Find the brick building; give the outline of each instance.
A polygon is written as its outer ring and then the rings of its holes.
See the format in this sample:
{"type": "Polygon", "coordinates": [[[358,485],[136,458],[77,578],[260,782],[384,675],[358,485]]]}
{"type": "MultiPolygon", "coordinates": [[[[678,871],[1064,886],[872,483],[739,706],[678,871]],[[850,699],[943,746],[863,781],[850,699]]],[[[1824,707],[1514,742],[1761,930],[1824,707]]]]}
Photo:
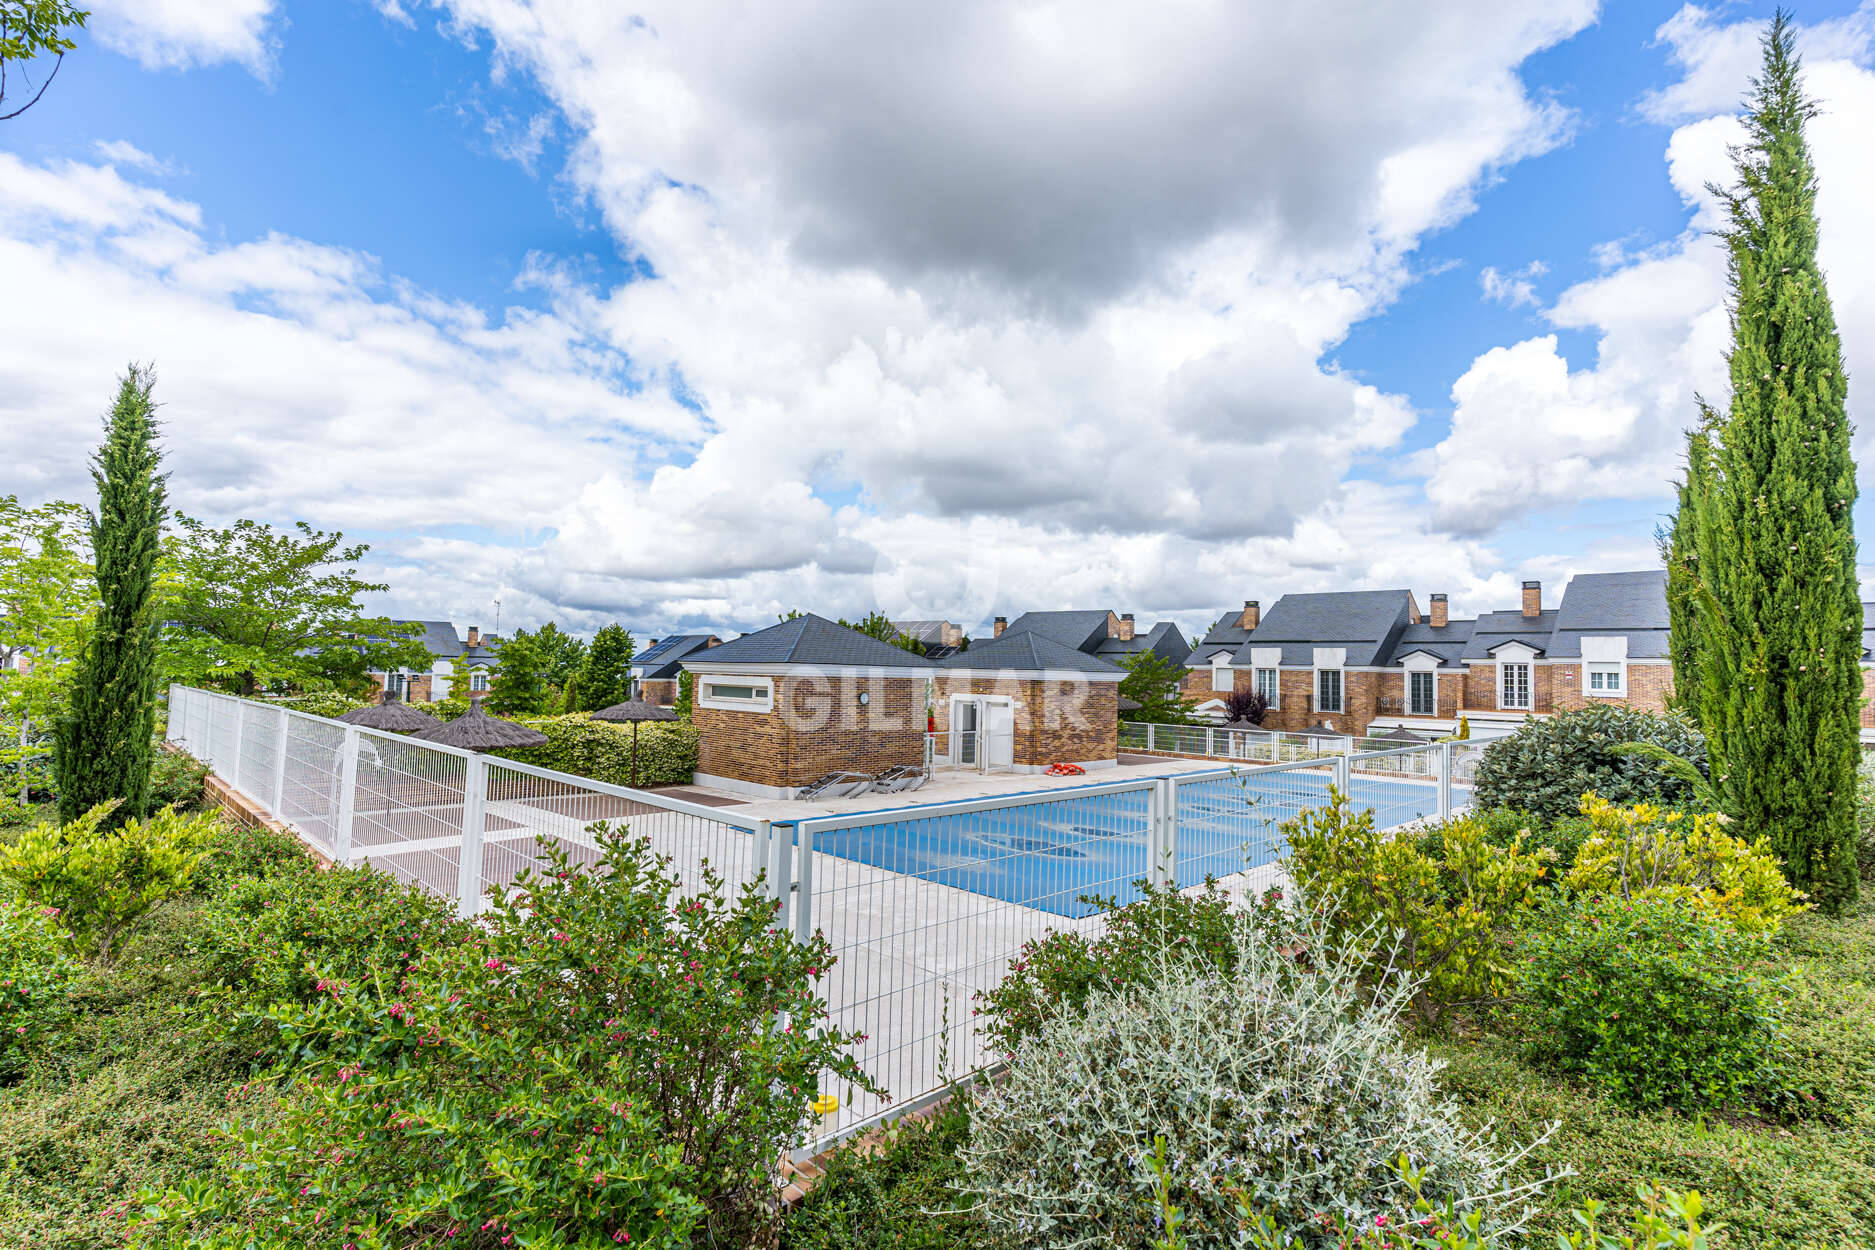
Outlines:
{"type": "Polygon", "coordinates": [[[923,762],[932,668],[924,658],[810,613],[688,655],[679,664],[695,678],[692,720],[699,736],[698,784],[758,797],[789,798],[799,788],[828,773],[842,770],[871,773],[923,762]]]}
{"type": "Polygon", "coordinates": [[[652,640],[645,650],[635,654],[629,668],[636,696],[659,706],[669,707],[676,701],[683,660],[698,652],[720,645],[721,639],[712,634],[698,635],[681,635],[652,640]]]}
{"type": "Polygon", "coordinates": [[[1108,609],[1026,612],[1011,622],[999,615],[993,622],[992,640],[1029,631],[1057,643],[1117,665],[1141,653],[1152,652],[1173,665],[1185,665],[1192,649],[1175,623],[1167,621],[1156,623],[1150,630],[1138,631],[1133,613],[1118,614],[1108,609]]]}
{"type": "Polygon", "coordinates": [[[1664,570],[1576,575],[1556,609],[1544,608],[1540,582],[1525,582],[1518,607],[1461,620],[1449,617],[1446,595],[1432,594],[1424,614],[1408,589],[1286,595],[1265,615],[1254,600],[1213,627],[1197,645],[1182,690],[1203,711],[1220,716],[1226,692],[1260,690],[1271,701],[1265,727],[1294,732],[1322,729],[1359,735],[1400,728],[1429,737],[1451,732],[1463,716],[1478,737],[1510,732],[1528,716],[1603,702],[1661,711],[1671,690],[1664,570]]]}
{"type": "Polygon", "coordinates": [[[387,689],[407,703],[437,702],[452,695],[472,696],[487,692],[492,673],[498,665],[498,638],[482,636],[477,626],[469,626],[465,637],[459,635],[452,622],[428,620],[400,622],[421,627],[420,640],[430,655],[430,665],[425,669],[402,668],[393,672],[373,672],[369,674],[380,694],[387,689]]]}
{"type": "Polygon", "coordinates": [[[939,763],[997,771],[1035,772],[1055,763],[1073,763],[1085,767],[1113,766],[1118,760],[1118,685],[1125,674],[1117,665],[1030,630],[1013,630],[938,663],[933,713],[939,732],[934,749],[939,763]]]}

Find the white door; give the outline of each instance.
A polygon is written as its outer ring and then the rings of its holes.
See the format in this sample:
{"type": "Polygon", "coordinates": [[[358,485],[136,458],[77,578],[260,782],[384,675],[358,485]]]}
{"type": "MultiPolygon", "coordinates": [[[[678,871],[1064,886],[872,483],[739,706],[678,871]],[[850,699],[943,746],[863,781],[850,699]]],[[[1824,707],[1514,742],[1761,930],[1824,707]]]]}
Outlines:
{"type": "Polygon", "coordinates": [[[979,764],[978,737],[980,707],[977,700],[965,698],[953,698],[951,704],[951,762],[960,766],[973,766],[979,764]]]}
{"type": "Polygon", "coordinates": [[[984,719],[986,739],[985,749],[990,769],[1013,767],[1013,704],[1006,702],[987,702],[984,719]]]}

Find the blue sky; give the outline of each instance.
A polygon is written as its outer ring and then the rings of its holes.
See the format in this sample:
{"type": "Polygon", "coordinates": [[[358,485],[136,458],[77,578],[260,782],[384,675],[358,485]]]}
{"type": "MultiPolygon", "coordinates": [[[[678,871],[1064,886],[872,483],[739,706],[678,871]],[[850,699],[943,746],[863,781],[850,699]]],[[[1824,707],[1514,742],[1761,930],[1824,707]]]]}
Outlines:
{"type": "MultiPolygon", "coordinates": [[[[544,0],[228,2],[162,9],[106,4],[40,106],[0,128],[0,235],[55,299],[13,298],[0,375],[33,454],[0,471],[0,491],[80,496],[85,438],[124,359],[155,357],[169,409],[179,506],[215,518],[303,519],[368,537],[395,611],[509,619],[741,629],[790,606],[982,619],[1038,606],[1111,606],[1198,624],[1238,600],[1335,584],[1450,591],[1460,611],[1501,605],[1521,578],[1646,564],[1692,390],[1716,385],[1714,269],[1694,187],[1723,171],[1723,142],[1767,5],[1560,4],[1542,18],[1437,10],[1253,20],[1193,3],[1141,39],[1122,6],[1057,15],[960,6],[941,27],[914,6],[770,13],[722,36],[703,5],[646,5],[642,19],[544,0]],[[1466,49],[1443,54],[1435,25],[1466,30],[1466,49]]],[[[1827,196],[1870,175],[1856,144],[1873,20],[1851,3],[1799,8],[1831,132],[1815,135],[1827,196]]],[[[1875,295],[1875,264],[1844,232],[1830,275],[1849,346],[1875,295]]]]}

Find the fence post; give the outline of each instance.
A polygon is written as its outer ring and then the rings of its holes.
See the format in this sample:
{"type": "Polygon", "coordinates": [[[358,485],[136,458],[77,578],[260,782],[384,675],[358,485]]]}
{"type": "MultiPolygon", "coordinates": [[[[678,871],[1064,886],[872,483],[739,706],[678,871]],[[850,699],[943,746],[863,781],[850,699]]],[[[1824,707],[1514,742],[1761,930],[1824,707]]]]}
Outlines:
{"type": "Polygon", "coordinates": [[[1453,744],[1449,741],[1440,741],[1438,745],[1438,809],[1440,820],[1450,819],[1452,812],[1453,744]]]}
{"type": "Polygon", "coordinates": [[[283,810],[288,738],[291,724],[291,714],[286,708],[278,708],[279,726],[277,734],[274,768],[274,782],[270,812],[275,819],[284,823],[283,810]]]}
{"type": "Polygon", "coordinates": [[[1335,787],[1345,796],[1350,794],[1351,786],[1351,766],[1350,757],[1345,754],[1337,754],[1332,761],[1335,787]]]}
{"type": "Polygon", "coordinates": [[[335,862],[342,865],[350,862],[354,821],[359,743],[359,730],[355,727],[347,727],[341,749],[338,817],[333,836],[333,857],[335,862]]]}
{"type": "Polygon", "coordinates": [[[1147,880],[1154,886],[1163,885],[1165,880],[1165,860],[1163,848],[1166,817],[1163,792],[1160,779],[1154,779],[1152,787],[1148,792],[1148,811],[1146,847],[1147,855],[1147,880]]]}
{"type": "Polygon", "coordinates": [[[250,780],[244,776],[245,766],[244,738],[246,725],[247,705],[246,700],[236,699],[235,706],[234,757],[231,768],[225,776],[234,784],[235,788],[248,797],[255,798],[250,780]]]}
{"type": "Polygon", "coordinates": [[[814,933],[812,911],[813,827],[811,822],[798,822],[794,825],[797,856],[795,878],[792,890],[792,915],[795,938],[800,942],[807,942],[814,933]]]}
{"type": "Polygon", "coordinates": [[[1215,729],[1211,727],[1206,727],[1205,732],[1205,755],[1208,757],[1216,757],[1215,740],[1215,729]]]}
{"type": "Polygon", "coordinates": [[[1177,889],[1178,824],[1176,783],[1172,777],[1162,777],[1155,782],[1155,792],[1158,798],[1158,806],[1162,816],[1159,843],[1162,862],[1161,883],[1177,889]]]}
{"type": "Polygon", "coordinates": [[[458,915],[471,918],[481,911],[483,900],[483,878],[485,803],[487,779],[487,760],[479,754],[472,754],[466,761],[463,801],[462,835],[457,892],[458,915]]]}
{"type": "Polygon", "coordinates": [[[1146,734],[1146,740],[1145,749],[1149,752],[1155,750],[1155,727],[1153,723],[1149,722],[1145,724],[1146,734]]]}

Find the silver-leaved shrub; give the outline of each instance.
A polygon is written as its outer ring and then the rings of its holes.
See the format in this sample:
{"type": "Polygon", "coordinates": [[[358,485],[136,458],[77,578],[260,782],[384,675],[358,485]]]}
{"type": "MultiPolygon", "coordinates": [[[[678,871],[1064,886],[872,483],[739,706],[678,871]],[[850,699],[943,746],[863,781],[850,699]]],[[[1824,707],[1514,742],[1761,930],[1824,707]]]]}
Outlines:
{"type": "Polygon", "coordinates": [[[1363,986],[1361,960],[1328,942],[1320,919],[1261,907],[1243,914],[1234,936],[1237,958],[1225,971],[1162,955],[1152,974],[1116,993],[1090,996],[1080,1011],[1058,1014],[1013,1051],[1006,1080],[992,1085],[975,1108],[963,1182],[994,1232],[1026,1247],[1149,1247],[1163,1242],[1163,1211],[1177,1209],[1187,1245],[1252,1245],[1245,1209],[1263,1216],[1263,1233],[1309,1241],[1323,1235],[1326,1219],[1372,1228],[1377,1217],[1398,1221],[1424,1200],[1478,1215],[1481,1227],[1514,1230],[1538,1185],[1512,1185],[1507,1176],[1530,1147],[1509,1148],[1463,1127],[1456,1107],[1434,1087],[1438,1062],[1402,1043],[1395,1023],[1416,986],[1388,968],[1363,986]],[[1419,1180],[1417,1193],[1401,1177],[1402,1154],[1419,1180]],[[1164,1138],[1162,1171],[1153,1166],[1157,1138],[1164,1138]]]}

